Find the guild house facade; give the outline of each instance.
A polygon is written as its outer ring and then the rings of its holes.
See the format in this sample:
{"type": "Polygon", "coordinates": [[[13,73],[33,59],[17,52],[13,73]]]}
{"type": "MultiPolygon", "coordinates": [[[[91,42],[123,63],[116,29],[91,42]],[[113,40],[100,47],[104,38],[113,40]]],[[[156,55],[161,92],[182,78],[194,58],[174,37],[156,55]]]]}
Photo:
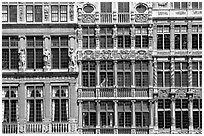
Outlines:
{"type": "Polygon", "coordinates": [[[2,133],[9,134],[18,133],[89,134],[151,134],[155,133],[178,134],[197,134],[202,133],[202,39],[202,2],[79,2],[2,2],[2,133]]]}

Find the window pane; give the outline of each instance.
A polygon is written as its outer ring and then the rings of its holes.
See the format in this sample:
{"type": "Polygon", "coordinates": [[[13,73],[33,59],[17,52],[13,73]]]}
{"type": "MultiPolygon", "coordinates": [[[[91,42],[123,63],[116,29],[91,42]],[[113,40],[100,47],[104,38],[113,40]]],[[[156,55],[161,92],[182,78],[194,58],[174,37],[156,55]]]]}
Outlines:
{"type": "Polygon", "coordinates": [[[145,127],[149,126],[149,113],[143,113],[143,126],[145,127]]]}
{"type": "Polygon", "coordinates": [[[7,49],[2,49],[2,69],[9,69],[9,50],[7,49]]]}
{"type": "Polygon", "coordinates": [[[165,34],[164,37],[164,49],[170,49],[170,34],[165,34]]]}
{"type": "Polygon", "coordinates": [[[43,49],[36,49],[36,68],[43,68],[43,49]]]}
{"type": "Polygon", "coordinates": [[[166,87],[170,87],[170,81],[171,77],[170,76],[170,72],[165,72],[165,85],[166,87]]]}
{"type": "Polygon", "coordinates": [[[88,37],[87,36],[83,36],[83,41],[82,39],[83,44],[83,48],[88,48],[88,37]]]}
{"type": "Polygon", "coordinates": [[[171,126],[171,112],[169,111],[165,111],[165,128],[170,128],[171,126]]]}
{"type": "Polygon", "coordinates": [[[119,112],[118,115],[118,120],[119,126],[122,126],[123,128],[124,124],[124,113],[123,112],[119,112]]]}
{"type": "Polygon", "coordinates": [[[194,87],[198,87],[198,72],[193,71],[192,74],[192,84],[194,87]]]}
{"type": "Polygon", "coordinates": [[[67,113],[68,115],[66,108],[67,110],[66,104],[67,106],[67,102],[66,101],[68,100],[61,100],[61,121],[67,121],[67,113]]]}
{"type": "Polygon", "coordinates": [[[159,87],[163,87],[163,73],[161,72],[157,72],[157,82],[158,80],[157,86],[159,87]]]}
{"type": "Polygon", "coordinates": [[[51,49],[52,59],[52,68],[59,68],[59,49],[51,49]]]}
{"type": "Polygon", "coordinates": [[[135,47],[136,47],[140,48],[141,46],[141,36],[136,36],[135,43],[135,47]]]}
{"type": "Polygon", "coordinates": [[[163,49],[163,35],[157,35],[157,49],[163,49]]]}
{"type": "Polygon", "coordinates": [[[61,48],[61,68],[68,68],[68,49],[66,48],[61,48]]]}
{"type": "Polygon", "coordinates": [[[158,121],[158,127],[160,128],[164,128],[164,112],[162,111],[158,111],[158,118],[159,116],[158,121]]]}
{"type": "Polygon", "coordinates": [[[138,127],[142,127],[142,120],[141,122],[142,119],[141,112],[136,112],[136,126],[138,127]]]}
{"type": "Polygon", "coordinates": [[[192,48],[194,49],[198,49],[198,34],[192,34],[192,48]]]}
{"type": "Polygon", "coordinates": [[[181,118],[182,114],[181,116],[181,111],[175,111],[176,121],[176,128],[181,128],[181,122],[182,124],[181,118]]]}
{"type": "Polygon", "coordinates": [[[181,87],[181,76],[180,72],[175,72],[175,86],[177,87],[181,87]]]}
{"type": "Polygon", "coordinates": [[[148,47],[148,36],[142,36],[142,44],[144,48],[147,47],[148,47]]]}
{"type": "Polygon", "coordinates": [[[182,114],[183,118],[183,128],[189,128],[189,120],[188,111],[182,111],[183,116],[182,114]]]}
{"type": "Polygon", "coordinates": [[[34,68],[34,49],[27,49],[27,68],[34,68]]]}
{"type": "Polygon", "coordinates": [[[106,48],[106,37],[104,36],[100,36],[100,48],[106,48]]]}
{"type": "Polygon", "coordinates": [[[16,107],[17,101],[13,100],[11,100],[11,122],[16,122],[17,121],[16,114],[16,107]]]}
{"type": "Polygon", "coordinates": [[[17,6],[15,5],[10,5],[9,8],[10,18],[10,22],[17,22],[17,6]]]}
{"type": "Polygon", "coordinates": [[[27,14],[26,13],[27,19],[25,19],[29,22],[32,22],[33,20],[33,6],[26,6],[27,14]]]}
{"type": "Polygon", "coordinates": [[[42,6],[40,5],[36,5],[35,8],[35,22],[42,22],[42,6]]]}
{"type": "Polygon", "coordinates": [[[188,72],[182,72],[182,85],[183,87],[187,87],[188,85],[188,72]]]}
{"type": "Polygon", "coordinates": [[[17,69],[18,67],[18,49],[11,49],[11,69],[17,69]]]}
{"type": "Polygon", "coordinates": [[[143,72],[143,86],[147,86],[146,87],[149,85],[148,78],[148,72],[143,72]]]}
{"type": "Polygon", "coordinates": [[[141,73],[140,72],[136,72],[135,74],[136,86],[141,86],[141,73]]]}
{"type": "Polygon", "coordinates": [[[101,2],[101,12],[104,13],[111,13],[112,11],[112,2],[101,2]]]}

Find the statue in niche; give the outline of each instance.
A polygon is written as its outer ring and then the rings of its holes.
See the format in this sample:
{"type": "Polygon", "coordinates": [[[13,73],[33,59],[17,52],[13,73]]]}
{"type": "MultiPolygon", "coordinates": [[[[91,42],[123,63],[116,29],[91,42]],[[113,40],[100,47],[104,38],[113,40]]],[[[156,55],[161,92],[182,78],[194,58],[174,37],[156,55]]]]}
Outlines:
{"type": "Polygon", "coordinates": [[[42,68],[47,69],[49,69],[51,67],[50,60],[50,53],[48,49],[46,47],[43,53],[44,67],[42,68]]]}
{"type": "Polygon", "coordinates": [[[25,70],[26,66],[25,67],[26,61],[26,53],[24,48],[21,48],[18,53],[19,53],[19,70],[25,70]]]}
{"type": "Polygon", "coordinates": [[[70,46],[69,53],[69,72],[77,72],[78,71],[77,62],[77,55],[76,57],[77,53],[76,55],[76,50],[75,50],[71,47],[70,46]]]}

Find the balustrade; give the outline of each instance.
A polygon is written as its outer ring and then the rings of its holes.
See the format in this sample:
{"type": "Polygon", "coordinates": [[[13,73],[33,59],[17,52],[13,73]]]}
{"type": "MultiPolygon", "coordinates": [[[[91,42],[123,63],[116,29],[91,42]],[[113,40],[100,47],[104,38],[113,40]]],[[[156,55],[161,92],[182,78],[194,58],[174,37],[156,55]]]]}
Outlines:
{"type": "Polygon", "coordinates": [[[114,97],[114,89],[112,88],[101,88],[100,91],[100,97],[114,97]]]}
{"type": "Polygon", "coordinates": [[[136,128],[136,134],[149,134],[149,129],[147,128],[136,128]]]}
{"type": "Polygon", "coordinates": [[[96,89],[94,88],[91,88],[87,89],[82,89],[82,95],[80,96],[85,97],[96,97],[96,89]]]}
{"type": "Polygon", "coordinates": [[[6,124],[2,123],[2,133],[5,134],[15,134],[13,133],[17,134],[18,133],[18,129],[17,124],[6,124]]]}
{"type": "Polygon", "coordinates": [[[51,132],[54,133],[68,133],[69,131],[69,123],[52,123],[51,127],[52,125],[51,130],[51,132]]]}
{"type": "Polygon", "coordinates": [[[118,23],[129,23],[130,21],[130,13],[118,13],[118,23]]]}
{"type": "Polygon", "coordinates": [[[96,132],[96,130],[94,129],[84,129],[82,130],[83,134],[95,134],[96,132]]]}
{"type": "Polygon", "coordinates": [[[114,134],[114,129],[100,129],[100,134],[114,134]]]}
{"type": "Polygon", "coordinates": [[[101,23],[112,23],[112,13],[101,13],[100,15],[100,19],[101,23]]]}
{"type": "Polygon", "coordinates": [[[118,88],[117,91],[117,97],[131,97],[131,88],[118,88]]]}
{"type": "Polygon", "coordinates": [[[43,127],[42,123],[29,123],[27,124],[26,125],[26,133],[42,133],[43,131],[43,127]]]}
{"type": "Polygon", "coordinates": [[[135,97],[149,97],[149,89],[147,88],[136,88],[135,91],[135,97]]]}
{"type": "Polygon", "coordinates": [[[131,128],[127,129],[118,129],[118,134],[131,134],[131,128]]]}

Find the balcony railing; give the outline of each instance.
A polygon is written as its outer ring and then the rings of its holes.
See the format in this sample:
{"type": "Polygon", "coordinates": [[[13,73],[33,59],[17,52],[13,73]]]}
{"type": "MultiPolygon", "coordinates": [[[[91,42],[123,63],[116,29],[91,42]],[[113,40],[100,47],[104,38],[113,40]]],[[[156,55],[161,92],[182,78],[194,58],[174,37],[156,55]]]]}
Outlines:
{"type": "Polygon", "coordinates": [[[81,96],[84,97],[96,97],[96,89],[94,88],[91,88],[87,89],[82,89],[82,93],[81,96]]]}
{"type": "Polygon", "coordinates": [[[114,89],[112,88],[101,88],[99,93],[100,95],[100,97],[114,97],[114,89]]]}
{"type": "Polygon", "coordinates": [[[129,23],[130,21],[130,13],[118,13],[118,23],[129,23]]]}
{"type": "Polygon", "coordinates": [[[117,91],[117,97],[131,97],[131,88],[118,88],[117,91]]]}
{"type": "Polygon", "coordinates": [[[100,15],[100,19],[101,23],[112,23],[112,13],[101,13],[100,15]]]}
{"type": "Polygon", "coordinates": [[[149,88],[115,88],[117,89],[113,88],[97,88],[99,89],[93,88],[84,88],[82,89],[78,89],[81,91],[78,91],[78,98],[92,98],[90,97],[94,98],[99,97],[99,98],[108,97],[108,98],[113,97],[122,98],[127,97],[125,98],[132,97],[150,97],[152,92],[149,91],[149,88]]]}
{"type": "Polygon", "coordinates": [[[131,134],[131,128],[127,129],[129,128],[125,129],[118,129],[118,134],[131,134]]]}
{"type": "Polygon", "coordinates": [[[27,124],[26,125],[26,133],[42,133],[43,131],[43,127],[42,123],[29,123],[27,124]]]}
{"type": "Polygon", "coordinates": [[[114,129],[100,129],[100,134],[114,134],[114,129]]]}
{"type": "Polygon", "coordinates": [[[84,134],[96,134],[96,130],[94,129],[83,129],[82,132],[84,134]]]}
{"type": "Polygon", "coordinates": [[[69,131],[69,123],[53,123],[51,124],[52,128],[51,126],[51,132],[54,133],[68,133],[69,131]]]}
{"type": "Polygon", "coordinates": [[[13,133],[17,134],[18,132],[18,128],[17,124],[6,124],[2,123],[2,133],[5,134],[15,134],[13,133]]]}
{"type": "Polygon", "coordinates": [[[149,129],[147,128],[136,128],[136,134],[149,134],[149,129]]]}

